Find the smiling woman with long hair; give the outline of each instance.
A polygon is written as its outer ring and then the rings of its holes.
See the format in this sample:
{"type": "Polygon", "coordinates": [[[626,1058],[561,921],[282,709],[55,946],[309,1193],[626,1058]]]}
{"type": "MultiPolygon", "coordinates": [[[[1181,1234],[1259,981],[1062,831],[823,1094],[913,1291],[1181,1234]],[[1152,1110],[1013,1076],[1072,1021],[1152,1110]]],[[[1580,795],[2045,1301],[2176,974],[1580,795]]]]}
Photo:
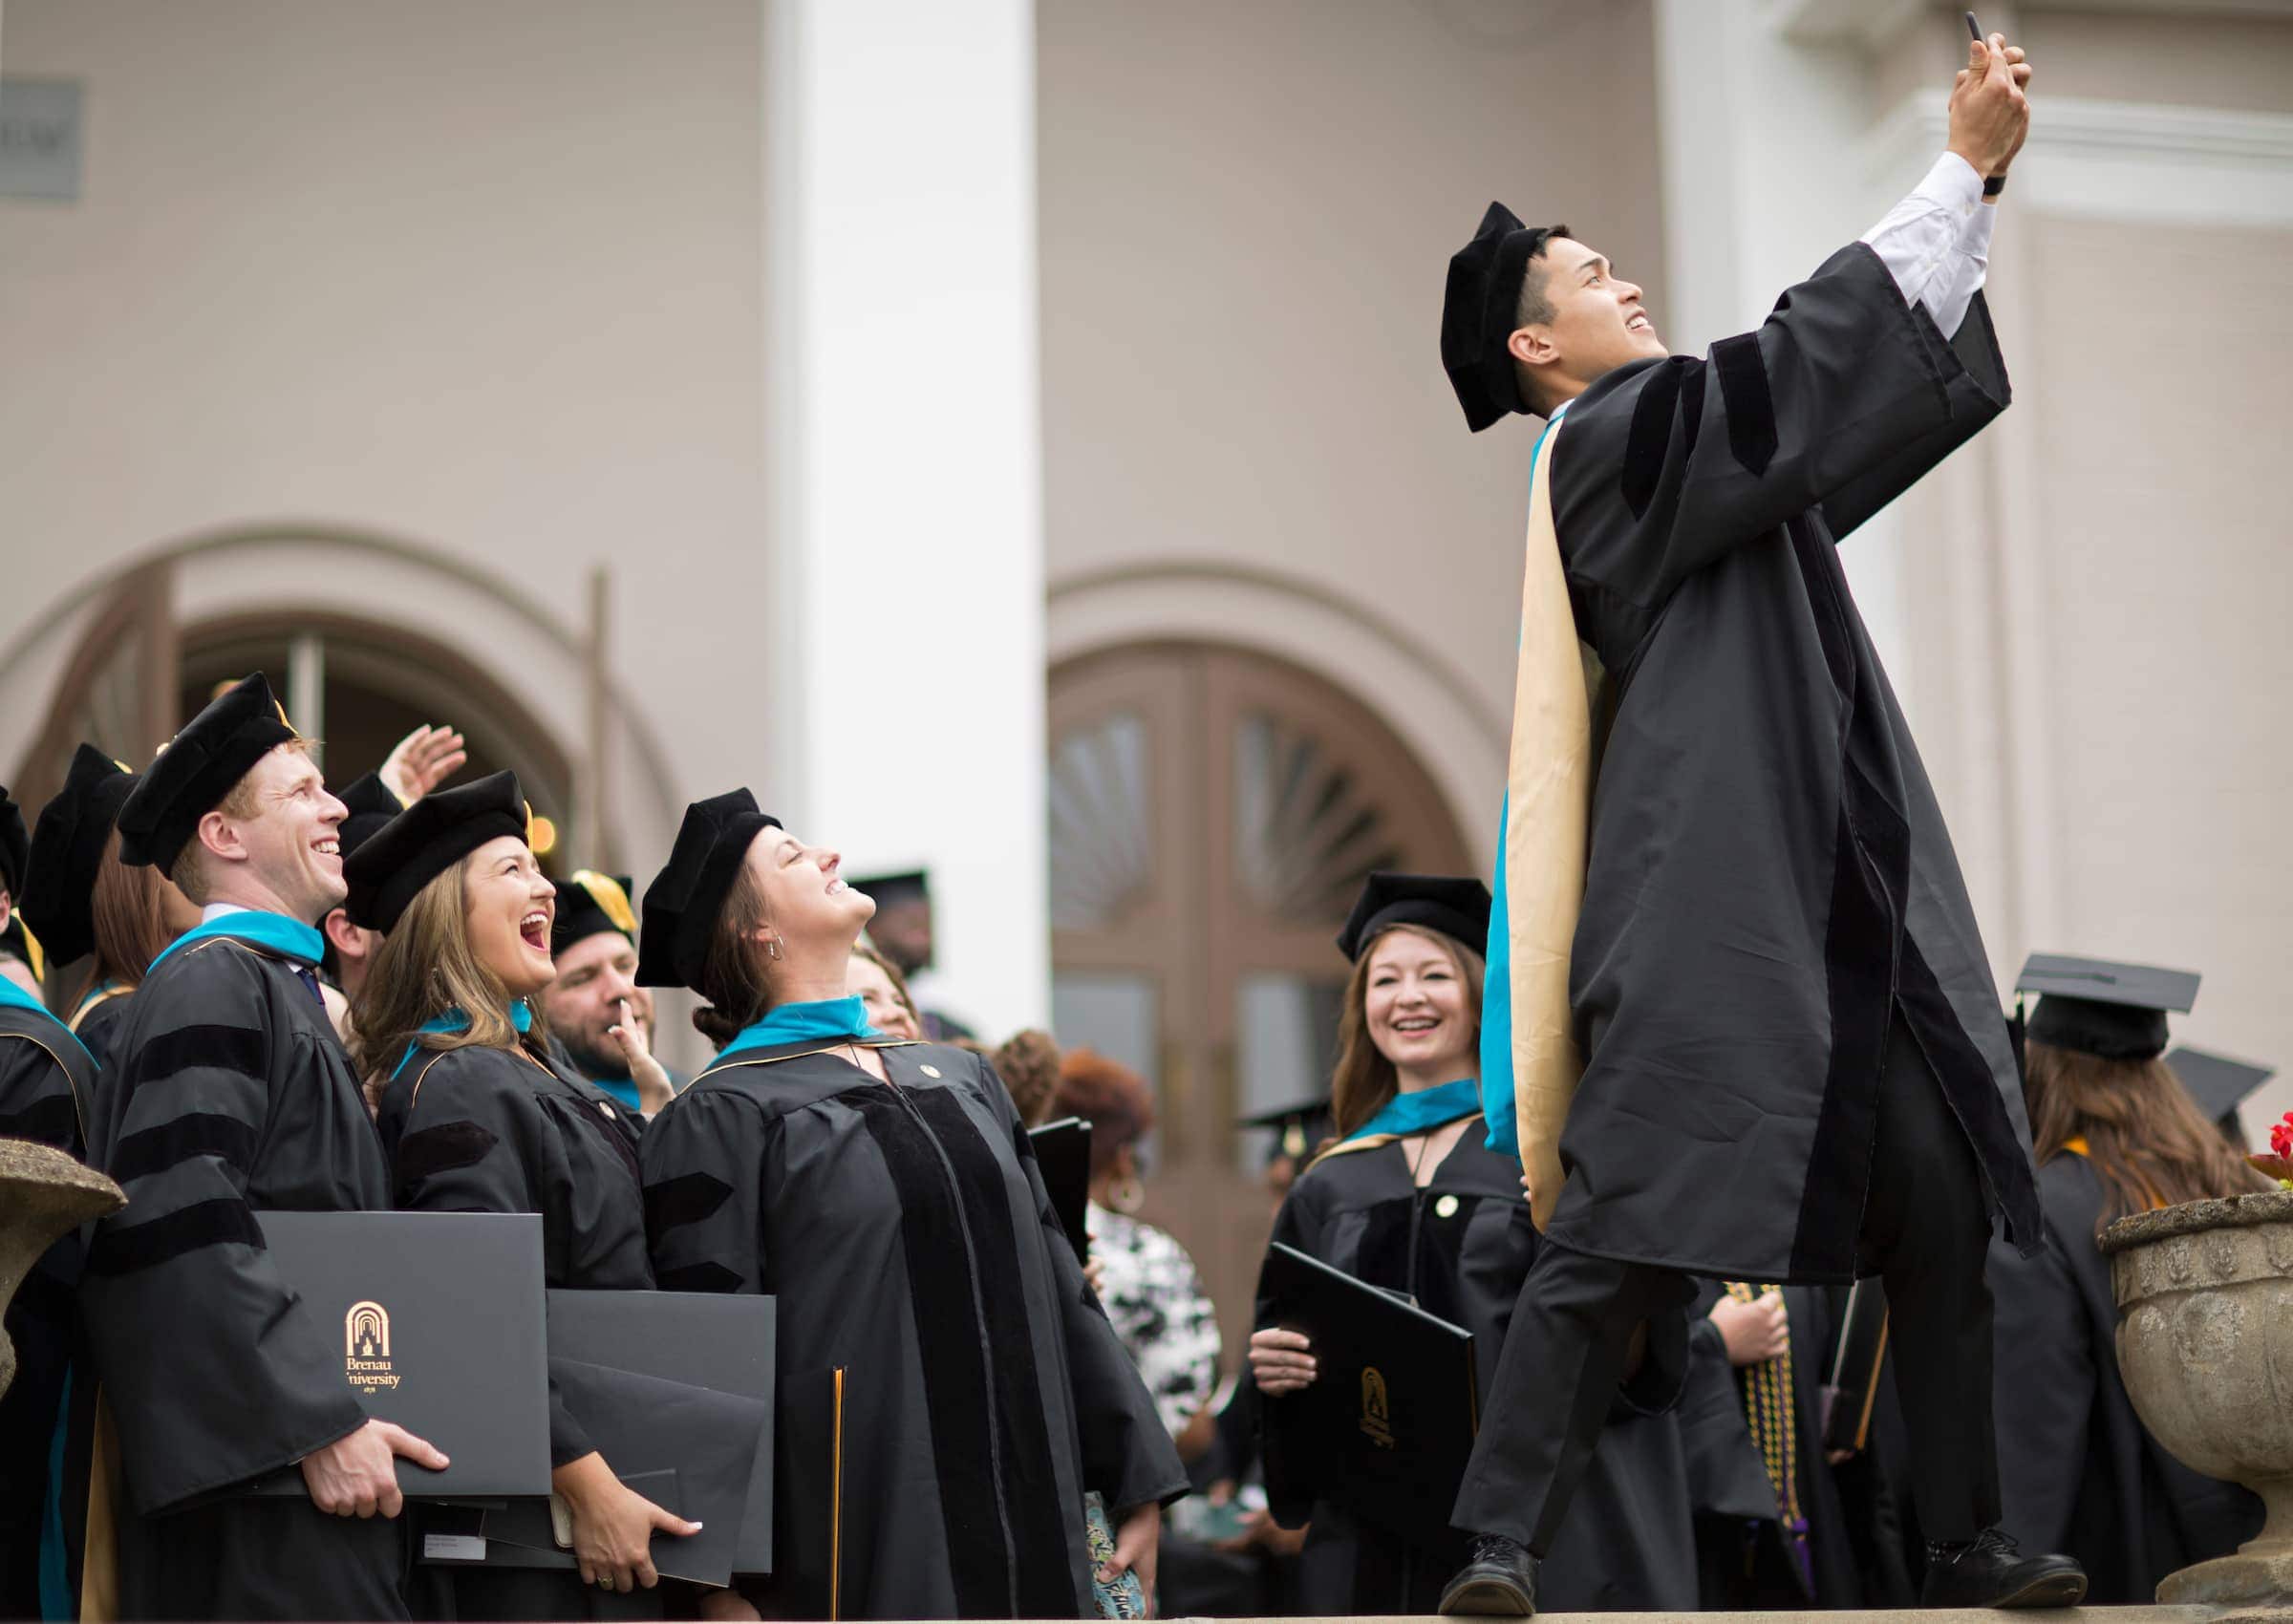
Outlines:
{"type": "MultiPolygon", "coordinates": [[[[546,1275],[549,1288],[650,1290],[632,1114],[601,1090],[554,1069],[532,1001],[555,974],[548,946],[555,893],[525,842],[526,809],[514,776],[506,772],[424,798],[360,844],[344,865],[351,922],[382,932],[356,1008],[357,1061],[375,1099],[396,1206],[404,1209],[541,1214],[546,1275]]],[[[422,1575],[451,1591],[451,1617],[528,1618],[584,1617],[599,1590],[626,1592],[657,1584],[649,1546],[655,1530],[683,1535],[696,1528],[621,1485],[553,1387],[549,1413],[553,1489],[570,1506],[579,1576],[546,1570],[422,1569],[422,1575]]]]}
{"type": "MultiPolygon", "coordinates": [[[[1479,1076],[1480,992],[1491,901],[1477,879],[1379,873],[1370,877],[1338,942],[1353,964],[1343,1001],[1331,1104],[1335,1135],[1298,1176],[1278,1211],[1273,1238],[1474,1333],[1477,1374],[1485,1405],[1513,1306],[1538,1245],[1515,1159],[1486,1147],[1479,1076]]],[[[1601,1439],[1584,1485],[1545,1564],[1538,1611],[1687,1611],[1697,1606],[1693,1544],[1678,1423],[1670,1414],[1638,1414],[1639,1386],[1627,1386],[1601,1439]]],[[[1270,1450],[1269,1508],[1277,1525],[1309,1529],[1300,1565],[1299,1612],[1318,1615],[1431,1613],[1464,1548],[1421,1546],[1328,1503],[1319,1484],[1285,1481],[1270,1450]]],[[[1280,1326],[1280,1305],[1261,1294],[1249,1359],[1272,1427],[1280,1424],[1281,1405],[1318,1378],[1313,1349],[1304,1334],[1280,1326]]],[[[1662,1410],[1679,1373],[1648,1369],[1648,1410],[1662,1410]]]]}
{"type": "Polygon", "coordinates": [[[885,1038],[847,988],[872,900],[844,884],[838,853],[796,839],[741,789],[689,806],[668,864],[644,895],[639,981],[690,987],[708,1000],[695,1023],[722,1052],[648,1127],[641,1149],[655,1273],[663,1290],[776,1293],[779,1303],[774,1572],[757,1598],[774,1617],[910,1618],[1090,1616],[1094,1602],[1086,1496],[1097,1495],[1113,1528],[1116,1562],[1151,1589],[1162,1502],[1185,1490],[1185,1473],[1120,1341],[1086,1290],[1008,1095],[985,1060],[961,1049],[885,1038]]]}

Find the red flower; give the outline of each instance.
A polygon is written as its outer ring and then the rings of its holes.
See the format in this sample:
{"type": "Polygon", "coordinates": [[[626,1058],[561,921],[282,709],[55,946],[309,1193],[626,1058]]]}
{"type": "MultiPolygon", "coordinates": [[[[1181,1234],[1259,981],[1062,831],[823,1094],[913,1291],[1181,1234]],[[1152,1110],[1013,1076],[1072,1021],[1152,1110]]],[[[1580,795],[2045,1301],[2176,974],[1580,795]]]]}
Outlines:
{"type": "Polygon", "coordinates": [[[2273,1152],[2282,1157],[2293,1157],[2293,1112],[2288,1112],[2284,1120],[2273,1125],[2270,1132],[2270,1142],[2273,1152]]]}
{"type": "Polygon", "coordinates": [[[2293,1190],[2293,1112],[2288,1112],[2283,1121],[2272,1125],[2270,1132],[2270,1143],[2273,1155],[2249,1155],[2247,1161],[2265,1175],[2278,1180],[2285,1187],[2293,1190]]]}

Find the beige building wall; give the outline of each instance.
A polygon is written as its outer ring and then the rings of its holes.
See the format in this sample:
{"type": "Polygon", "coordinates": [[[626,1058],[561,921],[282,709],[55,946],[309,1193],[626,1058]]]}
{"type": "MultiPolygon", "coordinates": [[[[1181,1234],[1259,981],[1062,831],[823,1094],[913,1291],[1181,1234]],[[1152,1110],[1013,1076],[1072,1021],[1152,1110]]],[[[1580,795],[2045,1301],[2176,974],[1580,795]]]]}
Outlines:
{"type": "Polygon", "coordinates": [[[1038,8],[1047,548],[1054,657],[1143,635],[1205,635],[1278,652],[1361,694],[1424,756],[1486,862],[1493,842],[1513,670],[1530,420],[1468,436],[1439,364],[1437,331],[1447,259],[1496,198],[1532,221],[1569,222],[1664,305],[1650,11],[1644,2],[1575,9],[1564,24],[1494,0],[1399,7],[1381,0],[1174,0],[1146,9],[1117,0],[1061,0],[1038,8]]]}
{"type": "MultiPolygon", "coordinates": [[[[307,5],[225,0],[182,8],[107,0],[18,0],[8,8],[4,66],[11,76],[75,78],[85,85],[83,196],[74,204],[0,201],[0,539],[7,560],[0,649],[22,653],[73,591],[151,550],[198,533],[263,528],[372,533],[461,560],[514,583],[572,627],[584,623],[587,571],[610,566],[621,661],[641,721],[687,781],[761,744],[767,717],[743,672],[761,567],[761,14],[755,0],[688,0],[656,13],[592,0],[307,5]]],[[[5,759],[47,705],[54,666],[38,652],[9,673],[5,759]]],[[[654,845],[668,784],[647,782],[630,761],[617,799],[654,845]]],[[[374,612],[430,622],[394,574],[365,585],[374,612]]],[[[357,562],[331,560],[310,595],[358,594],[357,562]]],[[[487,666],[483,623],[434,626],[487,666]]],[[[562,686],[565,673],[518,660],[504,678],[562,686]]],[[[292,568],[264,574],[264,589],[295,595],[292,568]]]]}

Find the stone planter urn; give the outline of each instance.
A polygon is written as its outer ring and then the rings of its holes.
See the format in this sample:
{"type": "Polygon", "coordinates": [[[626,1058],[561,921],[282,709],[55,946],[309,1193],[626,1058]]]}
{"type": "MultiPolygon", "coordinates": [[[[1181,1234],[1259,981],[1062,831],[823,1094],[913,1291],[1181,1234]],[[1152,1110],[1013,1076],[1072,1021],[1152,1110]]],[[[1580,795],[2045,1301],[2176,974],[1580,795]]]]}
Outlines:
{"type": "MultiPolygon", "coordinates": [[[[113,1181],[54,1147],[23,1140],[0,1139],[0,1313],[4,1311],[32,1267],[54,1241],[75,1228],[125,1206],[124,1194],[113,1181]]],[[[5,1393],[16,1372],[15,1351],[4,1330],[0,1330],[0,1393],[5,1393]]]]}
{"type": "Polygon", "coordinates": [[[2293,1608],[2293,1191],[2282,1190],[2177,1206],[2119,1220],[2103,1230],[2100,1249],[2111,1259],[2114,1296],[2120,1312],[2116,1353],[2128,1394],[2144,1425],[2166,1450],[2197,1472],[2244,1485],[2263,1500],[2268,1515],[2261,1534],[2235,1553],[2182,1569],[2160,1583],[2156,1599],[2163,1604],[2204,1604],[2259,1612],[2293,1608]]]}

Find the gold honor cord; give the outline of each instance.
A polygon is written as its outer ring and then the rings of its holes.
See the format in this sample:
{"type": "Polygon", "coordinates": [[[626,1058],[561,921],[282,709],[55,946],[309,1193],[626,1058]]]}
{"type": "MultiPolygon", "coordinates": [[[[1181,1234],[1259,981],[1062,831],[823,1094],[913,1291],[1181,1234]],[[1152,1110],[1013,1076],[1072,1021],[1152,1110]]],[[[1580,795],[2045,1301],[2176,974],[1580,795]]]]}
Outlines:
{"type": "MultiPolygon", "coordinates": [[[[1744,1395],[1747,1423],[1775,1495],[1786,1551],[1809,1594],[1812,1595],[1812,1576],[1808,1526],[1798,1499],[1796,1401],[1790,1344],[1788,1330],[1783,1353],[1747,1370],[1744,1395]]],[[[1725,1289],[1734,1300],[1750,1304],[1775,1286],[1728,1281],[1725,1289]]]]}
{"type": "Polygon", "coordinates": [[[831,1560],[829,1618],[832,1624],[840,1618],[841,1534],[845,1388],[846,1372],[845,1367],[837,1367],[833,1374],[833,1436],[831,1499],[831,1560]]]}

